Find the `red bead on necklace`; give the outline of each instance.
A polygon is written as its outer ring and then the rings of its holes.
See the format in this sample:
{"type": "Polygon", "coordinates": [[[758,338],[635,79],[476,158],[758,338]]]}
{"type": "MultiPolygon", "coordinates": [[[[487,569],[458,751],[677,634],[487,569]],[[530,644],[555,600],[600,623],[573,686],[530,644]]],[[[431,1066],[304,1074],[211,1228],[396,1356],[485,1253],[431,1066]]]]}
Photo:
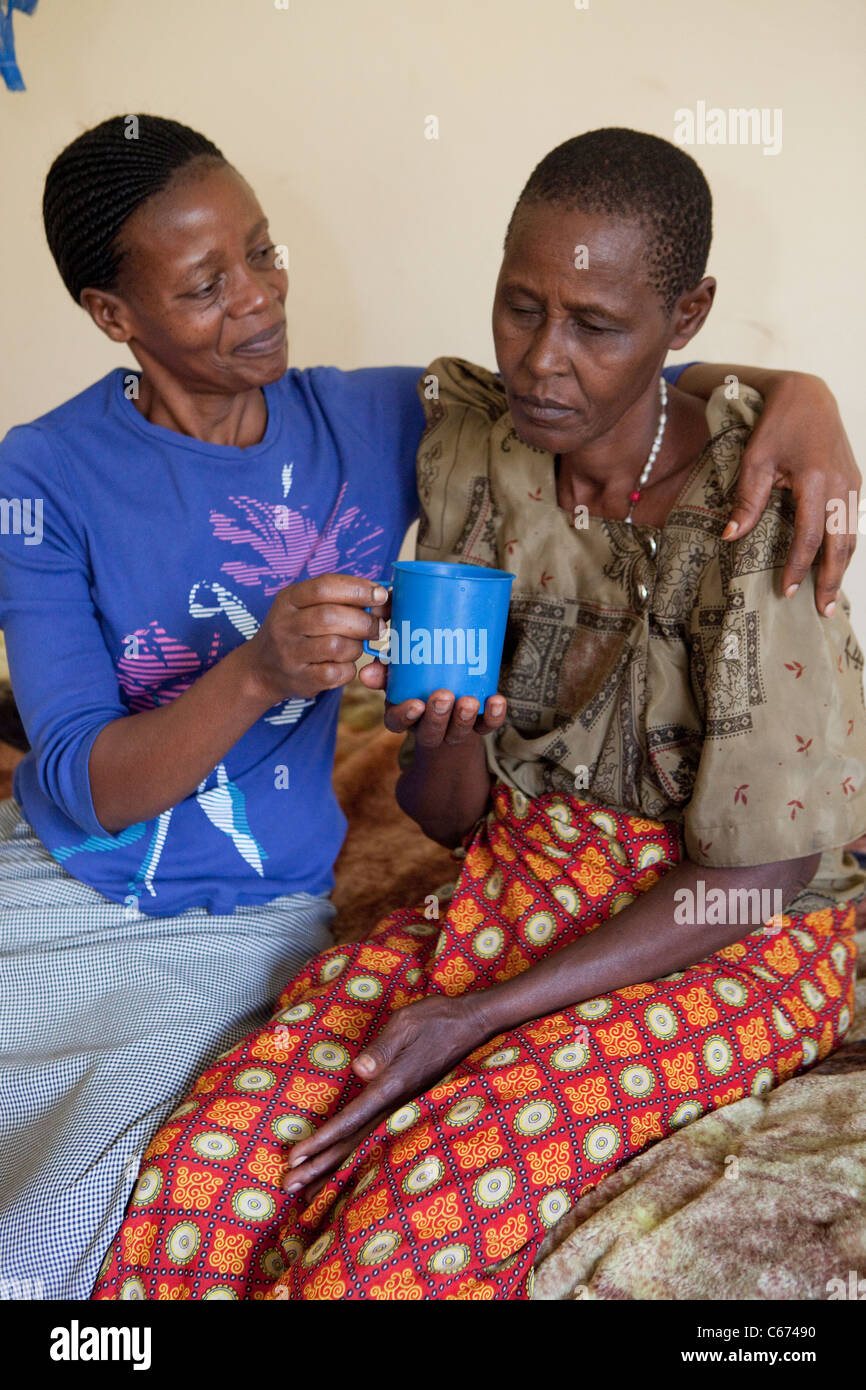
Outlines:
{"type": "Polygon", "coordinates": [[[629,494],[629,505],[625,521],[630,523],[632,519],[632,512],[636,503],[640,500],[641,490],[648,480],[662,444],[667,417],[667,389],[665,379],[661,376],[659,384],[660,412],[658,426],[654,441],[649,456],[638,480],[638,487],[629,494]]]}

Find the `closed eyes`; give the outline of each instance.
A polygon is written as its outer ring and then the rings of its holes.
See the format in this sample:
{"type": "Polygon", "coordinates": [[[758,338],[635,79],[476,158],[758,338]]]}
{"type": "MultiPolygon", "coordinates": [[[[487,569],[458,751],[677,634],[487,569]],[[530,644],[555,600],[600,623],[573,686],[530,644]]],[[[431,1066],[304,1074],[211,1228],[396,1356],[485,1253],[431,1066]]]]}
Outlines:
{"type": "MultiPolygon", "coordinates": [[[[573,326],[580,331],[593,335],[613,331],[607,327],[594,324],[578,319],[572,319],[573,326]]],[[[544,312],[539,309],[522,307],[513,305],[509,307],[511,313],[522,318],[537,317],[544,312]]]]}

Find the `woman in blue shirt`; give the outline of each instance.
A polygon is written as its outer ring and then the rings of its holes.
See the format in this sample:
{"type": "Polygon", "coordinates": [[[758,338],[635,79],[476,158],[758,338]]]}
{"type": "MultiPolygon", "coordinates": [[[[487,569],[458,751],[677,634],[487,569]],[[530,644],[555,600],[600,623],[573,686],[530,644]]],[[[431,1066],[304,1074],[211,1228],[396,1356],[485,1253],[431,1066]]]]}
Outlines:
{"type": "MultiPolygon", "coordinates": [[[[0,1123],[0,1263],[13,1297],[85,1297],[122,1215],[142,1150],[194,1076],[261,1019],[287,976],[330,942],[332,867],[346,828],[330,783],[340,688],[353,678],[363,638],[377,635],[380,586],[416,513],[415,453],[424,422],[415,387],[420,368],[287,370],[286,275],[255,194],[210,141],[176,122],[143,116],[106,120],[64,149],[49,171],[44,198],[45,231],[65,285],[112,342],[128,344],[141,371],[119,368],[40,419],[10,431],[0,448],[5,509],[0,546],[0,610],[15,694],[32,750],[16,771],[14,797],[0,805],[0,917],[5,965],[0,1007],[5,1052],[0,1123]]],[[[769,401],[759,435],[766,459],[824,411],[830,433],[767,477],[825,497],[859,486],[828,396],[811,378],[798,378],[791,415],[789,378],[742,369],[769,401]]],[[[822,603],[838,588],[850,539],[841,537],[822,562],[822,603]]],[[[790,574],[804,573],[814,557],[801,525],[790,574]]]]}

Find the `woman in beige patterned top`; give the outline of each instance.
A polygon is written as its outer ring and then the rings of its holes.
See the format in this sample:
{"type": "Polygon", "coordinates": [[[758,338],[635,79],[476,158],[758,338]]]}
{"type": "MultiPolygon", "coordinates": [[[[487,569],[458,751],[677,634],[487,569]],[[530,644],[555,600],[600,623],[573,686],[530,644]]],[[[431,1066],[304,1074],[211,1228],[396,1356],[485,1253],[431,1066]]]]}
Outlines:
{"type": "MultiPolygon", "coordinates": [[[[387,709],[388,727],[408,732],[397,799],[430,836],[467,854],[438,949],[439,988],[451,997],[447,1010],[430,997],[399,1011],[354,1065],[367,1090],[296,1150],[294,1186],[315,1182],[387,1104],[419,1095],[431,1079],[484,1040],[592,999],[606,1015],[613,991],[662,990],[665,978],[709,977],[731,959],[752,960],[760,980],[782,961],[793,976],[815,944],[795,936],[805,920],[822,923],[827,945],[851,951],[852,899],[863,894],[866,876],[840,848],[866,831],[866,727],[859,651],[844,595],[829,619],[815,611],[813,575],[789,598],[779,585],[791,536],[791,499],[777,491],[757,528],[740,540],[723,537],[742,452],[762,403],[749,385],[733,382],[704,404],[672,388],[662,429],[659,377],[667,352],[687,346],[709,314],[717,285],[704,273],[711,235],[711,194],[696,163],[666,142],[631,131],[602,130],[568,141],[542,160],[522,192],[509,226],[492,314],[499,376],[455,358],[435,361],[418,386],[429,420],[417,461],[422,514],[416,557],[508,569],[516,573],[500,689],[485,705],[444,692],[387,709]],[[523,823],[535,844],[578,843],[587,817],[603,836],[586,863],[566,865],[564,882],[531,865],[534,885],[502,907],[504,863],[526,866],[513,838],[523,823]],[[624,842],[650,825],[677,842],[673,864],[624,842]],[[637,881],[599,891],[611,862],[636,870],[637,881]],[[536,941],[526,927],[542,903],[557,929],[536,941]],[[747,918],[730,909],[739,901],[762,907],[747,918]],[[479,930],[462,940],[452,914],[479,930]],[[465,908],[466,891],[482,919],[465,908]]],[[[788,1017],[769,987],[760,1007],[770,1064],[787,1041],[815,1024],[815,993],[805,980],[788,1017]]],[[[782,1075],[807,1064],[842,1035],[836,1026],[782,1060],[782,1075]]]]}

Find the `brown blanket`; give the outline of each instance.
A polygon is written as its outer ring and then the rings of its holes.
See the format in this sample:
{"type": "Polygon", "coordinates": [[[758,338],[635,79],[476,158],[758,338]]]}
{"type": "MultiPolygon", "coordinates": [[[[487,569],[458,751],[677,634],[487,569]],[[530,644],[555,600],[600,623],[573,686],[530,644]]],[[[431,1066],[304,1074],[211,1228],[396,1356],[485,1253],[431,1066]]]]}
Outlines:
{"type": "Polygon", "coordinates": [[[456,880],[459,866],[448,851],[427,838],[396,804],[394,791],[399,772],[397,756],[403,735],[389,733],[382,725],[384,699],[356,682],[346,688],[342,704],[333,785],[349,824],[346,840],[335,867],[335,889],[332,896],[339,910],[334,929],[338,940],[355,940],[367,934],[381,917],[398,907],[411,907],[444,883],[456,880]]]}
{"type": "MultiPolygon", "coordinates": [[[[549,1234],[536,1268],[534,1299],[796,1300],[850,1297],[851,1272],[866,1276],[866,1040],[848,1042],[809,1074],[788,1081],[764,1098],[746,1098],[696,1121],[643,1153],[605,1179],[549,1234]]],[[[861,1008],[859,1030],[866,1033],[866,1015],[861,1008]]]]}

